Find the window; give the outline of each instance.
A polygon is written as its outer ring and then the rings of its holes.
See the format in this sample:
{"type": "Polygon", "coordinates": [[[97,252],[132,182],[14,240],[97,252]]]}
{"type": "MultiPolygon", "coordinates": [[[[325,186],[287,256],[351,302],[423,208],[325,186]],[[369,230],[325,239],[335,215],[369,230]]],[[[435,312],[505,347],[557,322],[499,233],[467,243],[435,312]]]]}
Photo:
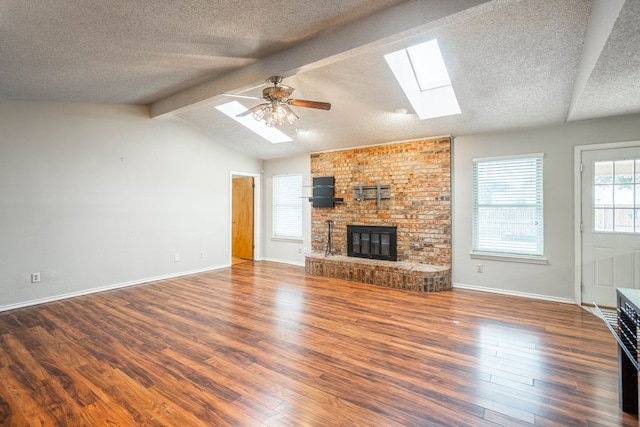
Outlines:
{"type": "Polygon", "coordinates": [[[640,159],[622,159],[624,160],[600,161],[594,162],[593,203],[593,232],[630,233],[640,233],[640,159]]]}
{"type": "Polygon", "coordinates": [[[273,228],[272,235],[274,238],[297,239],[302,239],[302,175],[277,175],[273,177],[273,228]]]}
{"type": "Polygon", "coordinates": [[[542,185],[543,163],[542,154],[533,155],[487,159],[474,159],[473,164],[473,252],[489,253],[499,255],[543,256],[543,200],[542,185]]]}
{"type": "Polygon", "coordinates": [[[421,120],[459,114],[461,113],[437,39],[428,41],[384,55],[386,61],[415,111],[421,120]]]}

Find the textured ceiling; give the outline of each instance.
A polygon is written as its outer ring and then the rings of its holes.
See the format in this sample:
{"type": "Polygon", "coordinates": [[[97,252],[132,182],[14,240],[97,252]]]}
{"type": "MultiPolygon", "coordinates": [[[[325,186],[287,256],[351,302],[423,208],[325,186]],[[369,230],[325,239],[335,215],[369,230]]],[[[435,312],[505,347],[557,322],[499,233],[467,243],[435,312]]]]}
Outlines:
{"type": "MultiPolygon", "coordinates": [[[[448,134],[457,135],[554,124],[575,120],[640,112],[640,0],[420,0],[264,1],[193,0],[189,1],[94,0],[6,0],[0,3],[0,101],[18,100],[148,104],[154,121],[176,115],[216,139],[246,153],[265,159],[310,152],[448,134]],[[453,116],[419,121],[383,59],[386,53],[437,37],[463,114],[453,116]],[[259,96],[266,78],[275,74],[285,76],[285,83],[296,88],[293,98],[332,102],[331,112],[293,107],[301,119],[281,129],[295,140],[289,143],[271,144],[222,115],[214,107],[230,100],[219,93],[230,92],[259,96]],[[392,112],[403,106],[411,114],[399,115],[392,112]],[[308,131],[298,136],[293,129],[302,127],[308,131]]],[[[248,108],[259,101],[237,99],[248,108]]]]}

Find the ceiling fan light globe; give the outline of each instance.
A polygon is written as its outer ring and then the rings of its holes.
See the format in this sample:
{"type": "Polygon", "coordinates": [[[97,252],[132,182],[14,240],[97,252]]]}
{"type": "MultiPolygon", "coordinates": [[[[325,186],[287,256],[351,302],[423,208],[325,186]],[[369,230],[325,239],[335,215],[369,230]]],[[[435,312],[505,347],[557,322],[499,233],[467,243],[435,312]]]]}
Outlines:
{"type": "Polygon", "coordinates": [[[259,121],[263,120],[266,114],[267,110],[267,108],[263,107],[256,109],[253,114],[253,118],[258,121],[259,121]]]}
{"type": "Polygon", "coordinates": [[[282,111],[284,112],[284,119],[290,124],[292,124],[299,118],[287,104],[281,104],[280,106],[282,111]]]}
{"type": "Polygon", "coordinates": [[[259,121],[263,119],[267,127],[271,127],[280,126],[286,123],[292,124],[299,118],[290,108],[287,104],[276,102],[272,102],[271,104],[267,104],[256,110],[253,114],[254,119],[259,121]]]}

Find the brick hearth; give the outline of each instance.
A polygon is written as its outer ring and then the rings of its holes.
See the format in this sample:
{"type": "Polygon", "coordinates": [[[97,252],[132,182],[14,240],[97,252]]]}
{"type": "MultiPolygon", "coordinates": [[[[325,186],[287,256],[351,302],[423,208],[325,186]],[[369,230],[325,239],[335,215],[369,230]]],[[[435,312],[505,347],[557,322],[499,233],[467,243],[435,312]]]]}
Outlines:
{"type": "Polygon", "coordinates": [[[305,269],[306,273],[319,276],[355,281],[384,287],[421,292],[437,292],[451,289],[451,270],[449,266],[440,266],[404,261],[388,261],[357,258],[337,255],[312,254],[305,256],[305,269]]]}

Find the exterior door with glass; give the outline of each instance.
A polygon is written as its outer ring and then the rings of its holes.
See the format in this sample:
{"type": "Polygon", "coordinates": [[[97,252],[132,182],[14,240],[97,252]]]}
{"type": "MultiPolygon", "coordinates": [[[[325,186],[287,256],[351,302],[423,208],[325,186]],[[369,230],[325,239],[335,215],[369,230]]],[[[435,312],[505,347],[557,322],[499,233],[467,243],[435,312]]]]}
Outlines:
{"type": "Polygon", "coordinates": [[[616,287],[640,288],[640,147],[630,147],[588,151],[582,151],[582,162],[581,226],[582,232],[581,245],[581,254],[582,302],[586,304],[596,303],[600,306],[616,307],[616,287]]]}

